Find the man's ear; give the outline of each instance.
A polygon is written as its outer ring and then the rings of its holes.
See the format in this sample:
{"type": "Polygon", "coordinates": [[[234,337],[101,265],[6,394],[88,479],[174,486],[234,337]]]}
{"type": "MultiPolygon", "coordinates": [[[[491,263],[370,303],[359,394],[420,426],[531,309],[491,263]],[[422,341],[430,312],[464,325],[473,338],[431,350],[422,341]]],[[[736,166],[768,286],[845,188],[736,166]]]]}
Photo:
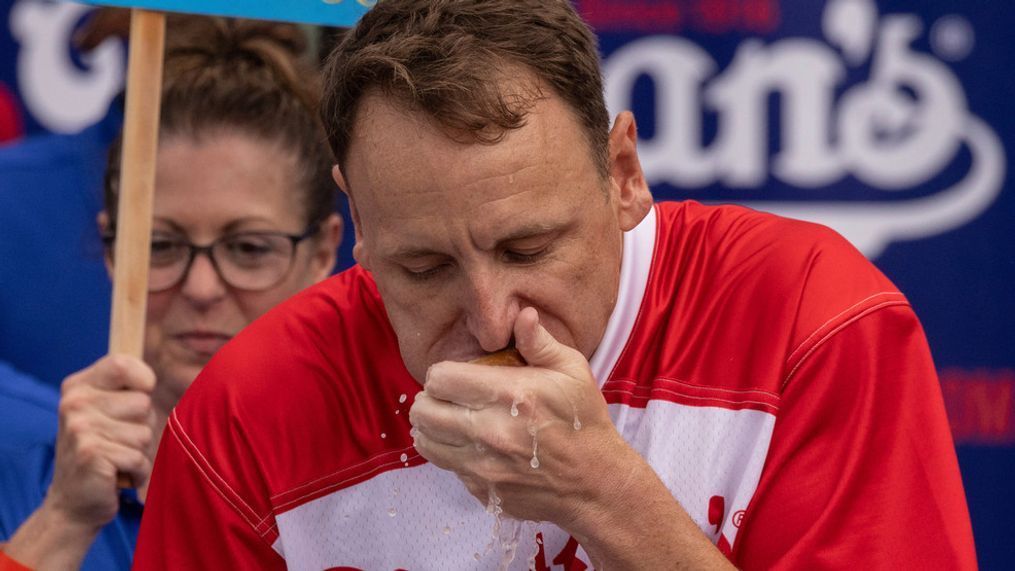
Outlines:
{"type": "MultiPolygon", "coordinates": [[[[110,224],[111,224],[108,214],[104,209],[96,215],[96,222],[100,236],[106,236],[111,230],[110,224]]],[[[112,248],[104,248],[104,261],[108,276],[112,280],[113,276],[112,257],[112,248]]]]}
{"type": "Polygon", "coordinates": [[[353,258],[364,268],[369,269],[368,263],[365,257],[362,226],[356,204],[348,185],[339,165],[335,164],[332,169],[332,177],[339,188],[347,197],[354,230],[355,243],[352,249],[353,258]]]}
{"type": "Polygon", "coordinates": [[[609,136],[609,171],[612,195],[615,200],[620,226],[623,231],[629,231],[638,225],[644,218],[652,207],[652,197],[643,173],[637,153],[637,129],[634,115],[629,111],[624,111],[618,115],[609,136]]]}

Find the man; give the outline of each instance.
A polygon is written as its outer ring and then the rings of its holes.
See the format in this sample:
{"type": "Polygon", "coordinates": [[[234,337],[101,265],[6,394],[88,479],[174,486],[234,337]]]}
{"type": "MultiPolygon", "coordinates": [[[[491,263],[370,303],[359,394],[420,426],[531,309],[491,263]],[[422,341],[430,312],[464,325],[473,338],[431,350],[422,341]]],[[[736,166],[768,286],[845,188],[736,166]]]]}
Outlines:
{"type": "Polygon", "coordinates": [[[140,568],[454,569],[480,567],[611,569],[927,566],[975,567],[971,530],[934,370],[919,324],[904,297],[850,246],[828,229],[736,208],[679,203],[653,205],[637,158],[635,120],[624,112],[608,127],[593,36],[565,1],[509,0],[437,1],[380,1],[341,45],[329,63],[323,112],[336,158],[335,179],[351,200],[359,266],[300,295],[259,321],[218,354],[173,414],[156,463],[136,564],[140,568]],[[491,367],[467,361],[513,345],[528,363],[524,368],[491,367]]]}

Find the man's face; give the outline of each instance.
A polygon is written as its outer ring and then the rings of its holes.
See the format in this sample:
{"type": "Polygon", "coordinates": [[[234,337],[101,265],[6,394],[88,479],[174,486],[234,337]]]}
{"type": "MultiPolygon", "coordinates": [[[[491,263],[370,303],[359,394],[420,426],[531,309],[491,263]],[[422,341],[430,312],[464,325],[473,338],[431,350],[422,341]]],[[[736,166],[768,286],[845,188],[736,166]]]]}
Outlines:
{"type": "Polygon", "coordinates": [[[446,360],[465,361],[509,345],[516,317],[525,306],[537,308],[542,324],[560,341],[590,357],[600,341],[616,300],[622,251],[622,232],[634,225],[617,198],[617,185],[599,175],[577,119],[557,96],[549,93],[531,108],[525,127],[507,133],[502,141],[493,145],[456,142],[423,115],[408,111],[377,94],[366,96],[358,113],[344,174],[355,212],[357,239],[355,253],[361,264],[373,273],[398,339],[403,360],[411,374],[422,383],[429,365],[446,360]]]}

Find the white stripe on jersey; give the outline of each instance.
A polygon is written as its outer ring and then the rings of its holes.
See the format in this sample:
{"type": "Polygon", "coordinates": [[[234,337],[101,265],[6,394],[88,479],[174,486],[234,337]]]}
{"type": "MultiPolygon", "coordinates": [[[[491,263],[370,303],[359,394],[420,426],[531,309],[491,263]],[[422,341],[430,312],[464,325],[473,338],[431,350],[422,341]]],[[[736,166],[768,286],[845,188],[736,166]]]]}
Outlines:
{"type": "Polygon", "coordinates": [[[641,307],[649,276],[654,250],[657,231],[656,211],[654,205],[644,220],[632,230],[624,234],[622,262],[617,302],[609,320],[602,339],[590,362],[591,369],[601,389],[616,364],[629,338],[641,307]]]}

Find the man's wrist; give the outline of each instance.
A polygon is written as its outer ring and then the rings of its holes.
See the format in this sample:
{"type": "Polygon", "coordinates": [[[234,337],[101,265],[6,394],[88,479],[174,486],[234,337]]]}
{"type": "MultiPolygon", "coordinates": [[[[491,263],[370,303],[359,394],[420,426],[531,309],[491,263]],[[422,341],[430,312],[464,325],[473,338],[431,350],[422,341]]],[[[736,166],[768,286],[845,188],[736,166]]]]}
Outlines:
{"type": "Polygon", "coordinates": [[[626,447],[626,453],[614,455],[615,463],[605,474],[612,473],[614,477],[602,480],[606,484],[598,486],[593,500],[582,508],[570,531],[590,556],[597,567],[616,569],[672,568],[691,568],[714,569],[729,568],[729,562],[701,531],[647,462],[633,449],[626,447]]]}

